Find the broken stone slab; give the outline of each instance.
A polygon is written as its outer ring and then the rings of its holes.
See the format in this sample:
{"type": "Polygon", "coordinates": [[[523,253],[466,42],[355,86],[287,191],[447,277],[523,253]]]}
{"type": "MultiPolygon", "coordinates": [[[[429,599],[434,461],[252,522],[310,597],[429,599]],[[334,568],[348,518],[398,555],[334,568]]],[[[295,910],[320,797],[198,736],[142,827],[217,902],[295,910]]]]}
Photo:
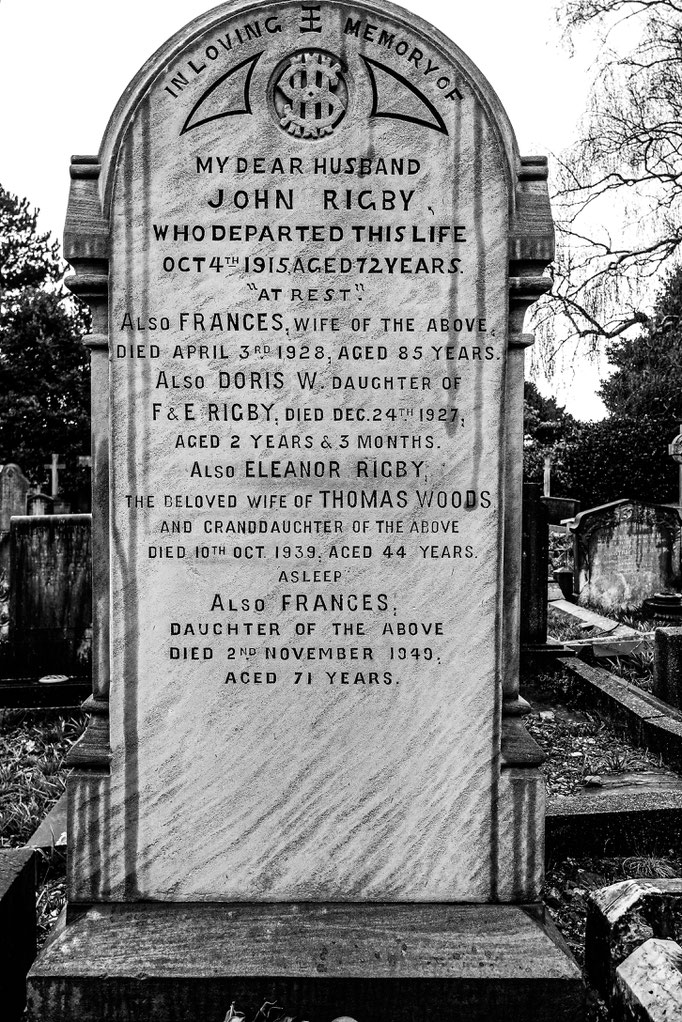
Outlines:
{"type": "Polygon", "coordinates": [[[32,849],[1,849],[0,854],[0,1015],[5,1022],[17,1022],[22,1017],[26,1001],[26,976],[36,954],[36,922],[35,901],[36,879],[35,855],[32,849]]]}
{"type": "Polygon", "coordinates": [[[651,938],[676,939],[682,935],[682,878],[636,879],[623,881],[595,891],[589,896],[585,941],[585,968],[591,984],[609,1004],[612,996],[618,967],[638,947],[651,938]]]}
{"type": "Polygon", "coordinates": [[[639,947],[617,968],[613,1004],[613,1014],[617,1022],[671,1022],[682,1017],[682,948],[673,940],[651,938],[639,947]]]}

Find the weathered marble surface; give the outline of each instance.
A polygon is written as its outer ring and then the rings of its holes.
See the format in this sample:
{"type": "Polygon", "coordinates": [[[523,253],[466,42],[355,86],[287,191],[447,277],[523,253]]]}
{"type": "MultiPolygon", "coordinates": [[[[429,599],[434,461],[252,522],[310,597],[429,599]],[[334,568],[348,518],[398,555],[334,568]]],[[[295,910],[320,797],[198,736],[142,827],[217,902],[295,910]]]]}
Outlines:
{"type": "MultiPolygon", "coordinates": [[[[103,143],[100,197],[110,228],[111,769],[83,773],[72,782],[70,888],[72,900],[276,901],[280,900],[479,901],[535,897],[541,876],[542,795],[536,770],[500,772],[501,688],[513,659],[503,648],[503,581],[517,542],[504,532],[519,479],[512,456],[522,356],[508,373],[509,234],[519,160],[508,123],[489,87],[460,50],[418,20],[386,5],[347,6],[329,1],[308,9],[292,4],[223,7],[194,22],[154,57],[124,96],[103,143]],[[301,138],[284,131],[286,89],[301,99],[290,57],[314,50],[317,93],[303,102],[331,106],[330,134],[301,138]],[[404,162],[403,174],[322,174],[320,161],[347,158],[404,162]],[[267,660],[266,649],[333,650],[332,659],[281,657],[267,660]],[[178,626],[239,626],[233,635],[174,636],[178,626]],[[215,532],[219,526],[264,522],[253,535],[215,532]],[[273,532],[285,522],[312,523],[309,534],[273,532]],[[187,447],[189,436],[217,437],[216,448],[187,447]],[[322,491],[341,490],[344,507],[327,507],[322,491]],[[416,624],[416,636],[383,634],[400,623],[416,624]],[[299,478],[299,462],[320,467],[320,477],[299,478]],[[377,520],[401,523],[402,533],[380,531],[377,520]],[[333,557],[332,545],[357,548],[352,557],[333,557]],[[254,206],[255,189],[267,189],[268,207],[254,206]],[[286,557],[281,547],[303,545],[303,557],[286,557]],[[211,236],[233,228],[233,241],[217,243],[211,236]],[[440,331],[440,319],[460,320],[457,330],[440,331]],[[374,490],[378,507],[355,507],[374,490]],[[281,275],[269,258],[290,260],[281,275]],[[292,228],[291,240],[264,235],[292,228]],[[360,388],[365,376],[379,378],[377,387],[360,388]],[[306,327],[296,318],[326,318],[306,327]],[[195,548],[219,546],[205,558],[195,548]]],[[[534,257],[542,266],[546,242],[539,233],[534,257]]],[[[526,250],[517,238],[512,249],[518,266],[526,250]]]]}
{"type": "Polygon", "coordinates": [[[630,955],[617,969],[614,996],[619,1018],[626,1022],[670,1022],[682,1016],[682,949],[676,941],[652,938],[647,940],[630,955]]]}
{"type": "Polygon", "coordinates": [[[624,969],[624,976],[640,975],[637,952],[643,952],[647,938],[677,938],[681,937],[680,906],[682,895],[682,880],[678,878],[644,878],[618,882],[593,892],[589,898],[585,940],[585,969],[590,982],[608,1004],[621,985],[618,979],[619,970],[624,969]]]}

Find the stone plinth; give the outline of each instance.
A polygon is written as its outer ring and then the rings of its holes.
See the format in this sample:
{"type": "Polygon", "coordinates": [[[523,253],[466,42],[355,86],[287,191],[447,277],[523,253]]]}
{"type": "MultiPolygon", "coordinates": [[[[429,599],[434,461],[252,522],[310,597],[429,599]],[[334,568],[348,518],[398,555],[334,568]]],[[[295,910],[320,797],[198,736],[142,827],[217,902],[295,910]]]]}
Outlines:
{"type": "Polygon", "coordinates": [[[182,906],[160,905],[100,906],[74,918],[67,933],[47,948],[31,973],[31,1017],[46,1022],[149,1022],[223,1022],[232,1002],[251,1019],[265,1001],[276,1001],[292,1014],[321,1021],[346,1016],[378,1022],[411,1022],[417,1011],[423,1022],[505,1022],[516,1018],[529,1022],[577,1022],[582,1017],[584,990],[580,973],[552,924],[517,906],[448,906],[290,905],[271,906],[182,906]]]}

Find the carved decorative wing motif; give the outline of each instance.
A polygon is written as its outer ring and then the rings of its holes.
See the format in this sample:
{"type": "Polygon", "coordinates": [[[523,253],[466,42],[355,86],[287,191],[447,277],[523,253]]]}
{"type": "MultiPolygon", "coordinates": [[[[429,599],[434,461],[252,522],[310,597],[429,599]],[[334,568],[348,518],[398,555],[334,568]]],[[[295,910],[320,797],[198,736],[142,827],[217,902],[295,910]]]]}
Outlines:
{"type": "Polygon", "coordinates": [[[373,103],[370,118],[389,118],[411,122],[447,135],[448,131],[444,121],[437,109],[426,96],[399,73],[385,65],[361,55],[367,69],[372,89],[373,103]]]}
{"type": "Polygon", "coordinates": [[[254,68],[263,51],[248,58],[230,69],[209,86],[192,108],[182,128],[181,135],[209,122],[225,117],[252,113],[249,89],[254,68]]]}

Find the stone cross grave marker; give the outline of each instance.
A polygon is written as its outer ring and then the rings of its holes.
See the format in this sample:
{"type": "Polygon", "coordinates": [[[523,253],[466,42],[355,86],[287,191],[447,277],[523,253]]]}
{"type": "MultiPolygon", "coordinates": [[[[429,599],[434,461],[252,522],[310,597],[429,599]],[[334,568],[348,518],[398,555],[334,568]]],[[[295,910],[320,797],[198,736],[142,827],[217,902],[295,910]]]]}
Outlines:
{"type": "Polygon", "coordinates": [[[56,497],[59,493],[59,471],[65,468],[65,463],[59,461],[59,456],[56,452],[51,455],[51,463],[44,463],[44,467],[50,471],[51,487],[51,496],[56,497]]]}
{"type": "MultiPolygon", "coordinates": [[[[460,50],[434,29],[391,4],[319,2],[223,5],[193,21],[151,58],[121,98],[97,157],[74,157],[65,241],[74,289],[93,309],[93,494],[94,606],[92,727],[72,756],[69,903],[98,906],[97,932],[140,903],[183,912],[184,926],[209,925],[238,903],[260,933],[275,902],[287,946],[293,912],[308,904],[305,927],[322,925],[314,905],[346,905],[351,928],[373,927],[389,905],[389,927],[409,925],[398,905],[537,902],[542,881],[543,793],[537,750],[522,735],[518,681],[522,429],[524,312],[550,285],[542,273],[554,250],[544,158],[520,158],[506,114],[485,79],[460,50]]],[[[268,976],[272,968],[246,939],[249,975],[268,976]]],[[[129,925],[129,939],[158,925],[157,910],[129,925]]],[[[51,963],[37,965],[35,991],[49,989],[51,963]]],[[[310,998],[321,1004],[331,988],[312,983],[310,998]]],[[[292,978],[308,967],[290,961],[281,967],[292,978]]],[[[353,973],[338,942],[340,975],[353,973]]]]}

